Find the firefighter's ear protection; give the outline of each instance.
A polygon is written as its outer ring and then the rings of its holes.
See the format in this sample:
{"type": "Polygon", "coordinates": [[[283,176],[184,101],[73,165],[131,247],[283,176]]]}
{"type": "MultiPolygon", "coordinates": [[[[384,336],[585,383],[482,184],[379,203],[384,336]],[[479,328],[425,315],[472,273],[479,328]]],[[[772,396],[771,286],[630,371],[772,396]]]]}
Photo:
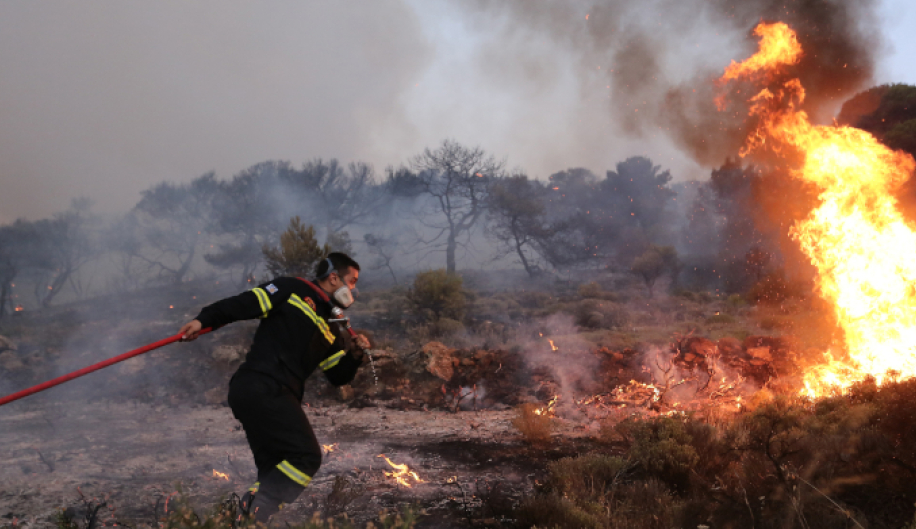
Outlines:
{"type": "MultiPolygon", "coordinates": [[[[345,309],[352,305],[358,295],[358,289],[355,288],[351,290],[345,283],[343,285],[334,291],[330,297],[338,307],[345,309]]],[[[343,279],[335,268],[330,258],[327,258],[328,270],[318,278],[320,279],[324,279],[330,276],[333,271],[337,273],[343,283],[343,279]]]]}

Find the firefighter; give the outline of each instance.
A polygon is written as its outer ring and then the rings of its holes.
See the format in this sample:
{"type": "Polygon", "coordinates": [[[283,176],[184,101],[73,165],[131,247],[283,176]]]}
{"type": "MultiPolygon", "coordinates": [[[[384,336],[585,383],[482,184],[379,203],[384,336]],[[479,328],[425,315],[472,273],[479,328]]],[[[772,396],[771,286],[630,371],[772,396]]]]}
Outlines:
{"type": "Polygon", "coordinates": [[[258,472],[258,480],[241,499],[240,512],[264,523],[285,504],[293,502],[311,481],[321,464],[321,448],[301,406],[305,380],[319,368],[333,385],[340,386],[351,382],[363,359],[363,351],[369,347],[369,340],[360,334],[354,337],[338,322],[330,322],[333,307],[348,308],[356,299],[360,266],[344,253],[332,253],[317,266],[315,281],[292,277],[278,277],[251,290],[204,307],[196,318],[182,326],[180,331],[185,341],[194,340],[201,328],[216,328],[236,321],[257,318],[261,320],[246,358],[230,381],[228,400],[234,416],[242,423],[258,472]]]}

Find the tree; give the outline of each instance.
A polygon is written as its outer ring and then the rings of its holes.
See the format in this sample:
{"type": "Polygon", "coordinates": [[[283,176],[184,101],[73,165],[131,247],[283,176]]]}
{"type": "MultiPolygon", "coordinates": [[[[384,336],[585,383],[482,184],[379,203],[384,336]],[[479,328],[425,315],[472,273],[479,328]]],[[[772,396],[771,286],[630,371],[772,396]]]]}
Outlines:
{"type": "Polygon", "coordinates": [[[372,217],[385,199],[385,194],[378,192],[376,178],[372,166],[361,162],[356,162],[343,166],[335,158],[326,162],[319,158],[304,164],[301,170],[288,169],[280,172],[280,178],[293,192],[299,199],[311,205],[308,219],[311,224],[325,227],[329,237],[343,230],[347,227],[363,222],[372,217]]]}
{"type": "Polygon", "coordinates": [[[889,146],[896,149],[903,149],[916,157],[916,149],[911,150],[906,147],[916,147],[916,142],[911,134],[916,132],[916,86],[901,84],[893,84],[874,87],[858,94],[845,103],[837,120],[843,124],[848,124],[870,132],[889,146]]]}
{"type": "Polygon", "coordinates": [[[208,230],[215,235],[225,237],[228,241],[218,244],[218,250],[204,255],[205,260],[215,267],[229,269],[241,269],[240,283],[243,287],[251,280],[255,271],[263,258],[262,247],[272,240],[276,240],[283,225],[284,206],[289,199],[278,184],[282,173],[290,171],[289,164],[284,162],[262,162],[242,171],[229,182],[219,184],[213,204],[214,217],[208,230]]]}
{"type": "Polygon", "coordinates": [[[395,284],[398,284],[398,280],[391,263],[396,249],[398,245],[396,237],[387,237],[369,233],[364,235],[364,240],[369,250],[370,254],[377,256],[375,262],[371,265],[374,269],[387,268],[393,279],[395,284]]]}
{"type": "Polygon", "coordinates": [[[91,202],[85,199],[77,199],[73,201],[70,209],[49,219],[42,219],[31,224],[31,231],[35,243],[29,257],[29,271],[33,276],[34,294],[39,305],[46,308],[69,282],[75,291],[80,291],[79,285],[73,282],[76,273],[95,256],[97,244],[94,236],[97,228],[97,219],[90,214],[91,202]]]}
{"type": "Polygon", "coordinates": [[[439,231],[433,242],[445,236],[446,271],[451,274],[456,272],[456,251],[462,237],[467,236],[485,211],[491,181],[501,175],[504,164],[478,148],[465,147],[451,140],[445,140],[437,150],[427,149],[411,161],[411,167],[417,173],[423,193],[432,199],[435,216],[439,217],[440,221],[431,221],[430,225],[439,231]]]}
{"type": "Polygon", "coordinates": [[[631,266],[631,271],[642,278],[648,290],[650,298],[653,296],[653,288],[655,283],[663,274],[668,273],[674,277],[678,269],[678,259],[676,250],[670,246],[660,246],[652,245],[648,250],[634,260],[631,266]]]}
{"type": "Polygon", "coordinates": [[[273,276],[286,276],[309,277],[315,268],[315,265],[332,251],[330,245],[319,246],[312,226],[305,227],[298,216],[291,219],[289,228],[280,235],[280,243],[275,248],[264,244],[262,251],[265,258],[267,268],[273,276]]]}
{"type": "Polygon", "coordinates": [[[210,172],[195,179],[190,184],[175,184],[164,182],[142,192],[142,197],[126,221],[124,228],[134,232],[121,240],[119,250],[130,254],[127,258],[135,258],[146,264],[149,269],[177,284],[182,282],[190,270],[197,252],[199,243],[212,218],[214,202],[219,186],[214,173],[210,172]]]}
{"type": "Polygon", "coordinates": [[[653,165],[651,160],[645,157],[637,156],[616,164],[616,171],[608,171],[602,185],[616,203],[617,214],[635,221],[644,229],[650,229],[658,225],[662,220],[666,206],[677,194],[667,186],[673,177],[668,170],[662,171],[660,166],[653,165]]]}
{"type": "Polygon", "coordinates": [[[0,319],[7,312],[8,308],[13,306],[13,292],[14,282],[19,275],[27,266],[32,254],[35,250],[36,241],[32,224],[23,220],[17,220],[12,224],[0,227],[0,319]]]}
{"type": "Polygon", "coordinates": [[[488,206],[489,231],[503,247],[503,253],[516,252],[526,272],[532,277],[538,272],[539,268],[530,262],[531,258],[525,254],[529,248],[535,247],[552,233],[546,223],[543,186],[524,175],[515,175],[510,177],[497,180],[491,187],[488,206]]]}

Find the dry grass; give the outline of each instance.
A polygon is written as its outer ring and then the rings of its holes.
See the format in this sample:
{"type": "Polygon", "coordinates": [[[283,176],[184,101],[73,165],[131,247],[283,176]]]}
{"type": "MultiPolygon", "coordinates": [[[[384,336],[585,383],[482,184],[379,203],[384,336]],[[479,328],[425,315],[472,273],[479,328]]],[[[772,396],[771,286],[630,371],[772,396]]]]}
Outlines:
{"type": "Polygon", "coordinates": [[[516,416],[512,421],[513,426],[517,428],[527,442],[534,445],[543,445],[549,443],[551,439],[551,435],[554,425],[553,419],[547,413],[538,413],[542,408],[535,404],[531,403],[525,403],[516,408],[516,416]]]}

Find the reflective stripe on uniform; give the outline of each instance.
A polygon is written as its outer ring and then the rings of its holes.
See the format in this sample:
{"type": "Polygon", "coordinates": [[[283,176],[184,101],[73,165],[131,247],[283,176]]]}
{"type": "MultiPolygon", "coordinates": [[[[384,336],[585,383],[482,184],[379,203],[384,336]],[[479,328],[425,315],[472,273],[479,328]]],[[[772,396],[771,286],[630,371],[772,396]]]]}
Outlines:
{"type": "Polygon", "coordinates": [[[311,480],[311,477],[298,470],[286,460],[285,460],[277,465],[277,468],[293,481],[304,487],[308,485],[311,480]]]}
{"type": "Polygon", "coordinates": [[[266,291],[260,288],[256,288],[252,290],[258,299],[262,313],[261,318],[266,317],[269,312],[272,308],[270,298],[266,291]]]}
{"type": "Polygon", "coordinates": [[[254,493],[256,493],[259,489],[260,482],[255,482],[253,485],[248,488],[248,491],[254,493]]]}
{"type": "Polygon", "coordinates": [[[319,365],[319,367],[326,371],[334,367],[338,364],[345,354],[346,353],[342,350],[325,359],[319,365]]]}
{"type": "Polygon", "coordinates": [[[289,298],[288,302],[303,311],[307,317],[315,323],[329,343],[334,343],[335,337],[329,328],[326,321],[315,313],[310,306],[303,301],[300,297],[293,293],[289,298]]]}

